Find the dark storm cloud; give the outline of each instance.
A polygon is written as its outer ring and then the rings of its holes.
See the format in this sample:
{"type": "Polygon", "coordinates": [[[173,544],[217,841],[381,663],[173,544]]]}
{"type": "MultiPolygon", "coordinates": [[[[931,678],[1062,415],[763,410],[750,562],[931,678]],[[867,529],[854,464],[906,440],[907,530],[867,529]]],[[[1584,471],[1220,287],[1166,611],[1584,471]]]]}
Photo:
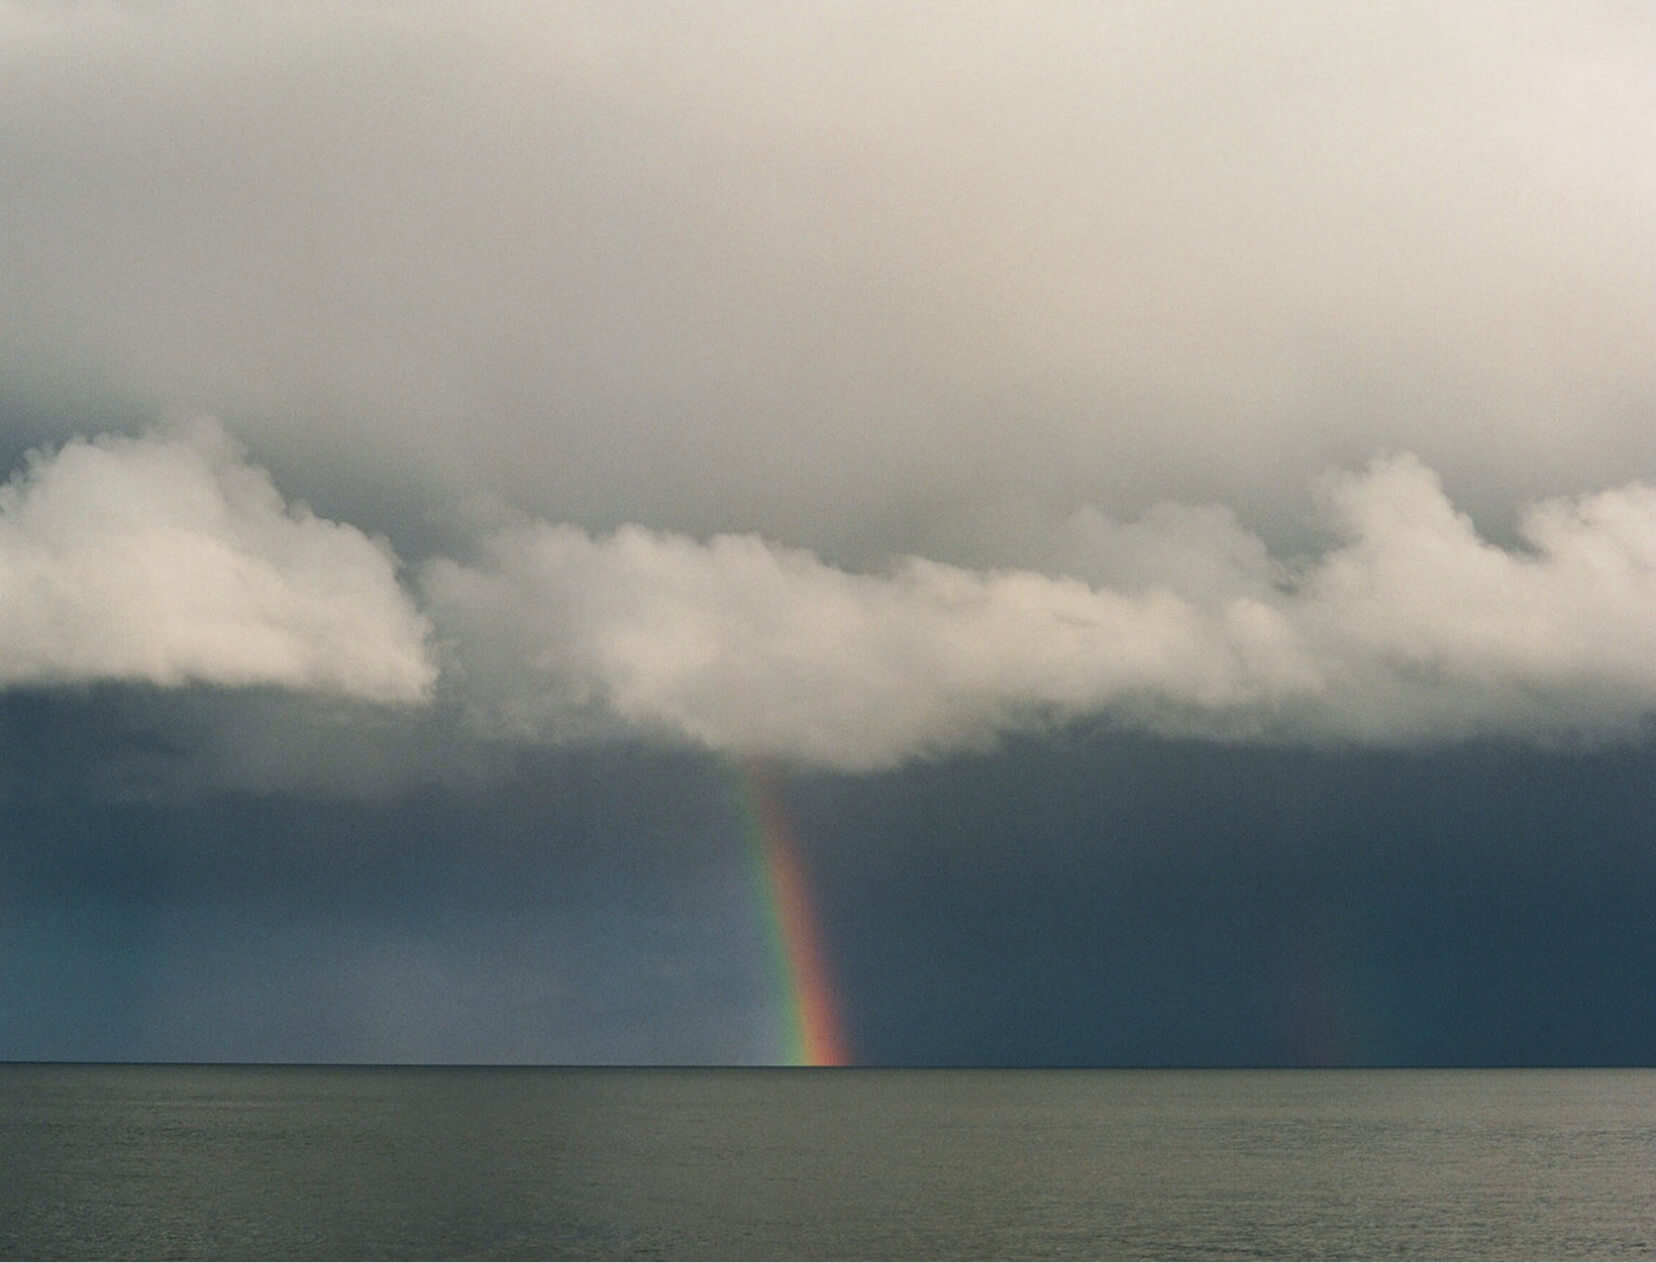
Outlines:
{"type": "Polygon", "coordinates": [[[1656,1030],[1640,997],[1651,984],[1656,928],[1645,897],[1653,873],[1647,826],[1656,803],[1650,748],[1583,757],[1480,744],[1429,754],[1250,749],[1072,733],[1057,741],[1015,742],[992,759],[964,759],[872,778],[808,777],[787,787],[800,835],[823,840],[813,853],[830,946],[852,1008],[855,1043],[869,1059],[902,1064],[1261,1065],[1649,1064],[1656,1030]]]}
{"type": "Polygon", "coordinates": [[[66,798],[36,785],[0,804],[0,904],[1,1058],[472,1061],[754,1061],[775,1055],[759,909],[753,907],[730,773],[702,761],[632,749],[535,758],[503,785],[422,790],[371,803],[283,795],[207,794],[191,801],[108,801],[84,793],[66,798]]]}
{"type": "MultiPolygon", "coordinates": [[[[888,1063],[1273,1064],[1648,1063],[1656,1038],[1639,999],[1652,984],[1648,829],[1656,783],[1648,748],[1569,757],[1484,745],[1429,756],[1233,748],[1073,734],[875,776],[784,776],[775,789],[800,841],[852,1043],[863,1060],[888,1063]]],[[[747,879],[735,777],[713,761],[634,748],[537,756],[503,787],[423,790],[375,804],[222,793],[193,803],[13,800],[3,805],[0,1056],[256,1059],[734,1061],[774,1057],[778,997],[768,989],[761,909],[747,879]]]]}

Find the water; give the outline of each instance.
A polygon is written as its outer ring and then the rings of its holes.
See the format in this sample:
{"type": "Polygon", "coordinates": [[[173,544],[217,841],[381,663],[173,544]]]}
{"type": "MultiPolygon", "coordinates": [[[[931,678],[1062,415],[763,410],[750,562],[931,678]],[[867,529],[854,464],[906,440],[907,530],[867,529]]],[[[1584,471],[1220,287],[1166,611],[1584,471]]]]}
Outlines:
{"type": "Polygon", "coordinates": [[[0,1257],[596,1257],[751,1258],[1656,1257],[1656,1071],[839,1071],[0,1066],[0,1257]]]}

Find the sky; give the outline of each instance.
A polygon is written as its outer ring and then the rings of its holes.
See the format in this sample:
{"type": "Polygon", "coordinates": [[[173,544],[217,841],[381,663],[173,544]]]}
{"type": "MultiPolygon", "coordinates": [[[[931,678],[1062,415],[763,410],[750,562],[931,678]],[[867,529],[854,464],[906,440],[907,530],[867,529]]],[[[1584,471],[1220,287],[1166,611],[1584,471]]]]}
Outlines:
{"type": "Polygon", "coordinates": [[[99,1060],[981,1065],[1656,1064],[1656,356],[1656,14],[1634,4],[1069,3],[57,3],[0,2],[0,1058],[99,1060]]]}

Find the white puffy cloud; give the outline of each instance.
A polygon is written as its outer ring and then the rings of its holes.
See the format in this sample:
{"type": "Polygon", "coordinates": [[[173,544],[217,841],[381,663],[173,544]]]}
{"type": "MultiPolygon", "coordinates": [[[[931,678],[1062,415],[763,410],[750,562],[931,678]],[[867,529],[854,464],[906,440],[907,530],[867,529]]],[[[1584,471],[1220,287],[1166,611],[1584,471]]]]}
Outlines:
{"type": "Polygon", "coordinates": [[[571,713],[612,718],[629,726],[718,748],[782,754],[842,767],[880,766],[929,750],[981,743],[998,730],[1052,710],[1094,705],[1179,677],[1199,696],[1220,703],[1239,683],[1222,666],[1205,662],[1207,631],[1188,605],[1167,593],[1127,596],[1033,573],[982,574],[916,559],[883,576],[847,574],[801,551],[776,548],[753,536],[722,536],[705,543],[630,527],[599,540],[571,527],[531,526],[497,538],[487,572],[437,562],[426,575],[426,590],[444,631],[457,631],[463,669],[473,670],[480,700],[521,732],[554,731],[571,713]],[[490,643],[502,628],[518,652],[507,658],[490,643]],[[488,665],[472,645],[490,646],[488,665]]]}
{"type": "Polygon", "coordinates": [[[1325,486],[1326,503],[1349,542],[1308,571],[1290,603],[1297,621],[1333,668],[1341,731],[1360,737],[1404,738],[1458,736],[1490,731],[1574,737],[1634,731],[1656,708],[1656,490],[1636,483],[1576,499],[1551,499],[1532,508],[1519,523],[1520,548],[1501,549],[1478,537],[1469,519],[1452,507],[1435,475],[1410,457],[1374,465],[1365,476],[1332,478],[1325,486]]]}
{"type": "Polygon", "coordinates": [[[430,627],[397,582],[397,562],[387,545],[346,524],[324,520],[301,505],[287,505],[265,472],[248,464],[214,423],[206,422],[137,438],[81,439],[35,455],[0,491],[0,686],[119,681],[175,686],[193,682],[231,686],[265,685],[385,702],[417,702],[429,695],[436,673],[426,645],[430,627]]]}
{"type": "Polygon", "coordinates": [[[1595,739],[1637,731],[1656,707],[1656,489],[1640,485],[1539,505],[1521,523],[1523,548],[1490,545],[1449,502],[1435,474],[1407,455],[1325,482],[1323,498],[1340,542],[1317,558],[1279,564],[1225,512],[1166,506],[1129,525],[1087,514],[1059,542],[1071,559],[1091,540],[1095,572],[1116,575],[1116,587],[1030,570],[977,571],[912,558],[881,574],[855,574],[749,535],[695,539],[632,527],[598,538],[575,527],[528,523],[496,533],[481,566],[436,560],[424,571],[424,594],[451,647],[455,683],[482,724],[529,739],[569,737],[617,726],[724,750],[781,756],[850,770],[887,766],[924,754],[985,745],[1005,731],[1088,717],[1121,725],[1226,738],[1406,742],[1495,734],[1542,740],[1595,739]]]}
{"type": "Polygon", "coordinates": [[[398,783],[501,742],[568,742],[621,734],[856,771],[992,744],[1000,735],[1074,721],[1230,740],[1415,743],[1498,735],[1542,742],[1608,739],[1647,732],[1656,694],[1656,488],[1641,483],[1533,506],[1505,548],[1482,537],[1419,459],[1400,454],[1316,485],[1330,544],[1314,555],[1277,558],[1227,507],[1160,504],[1130,523],[1084,508],[1023,545],[1041,564],[980,570],[912,556],[878,571],[856,572],[749,534],[697,538],[633,525],[606,534],[528,519],[486,532],[471,561],[429,556],[419,568],[419,609],[387,544],[291,503],[211,422],[135,438],[103,437],[37,453],[0,492],[0,686],[116,681],[161,685],[265,686],[296,697],[298,709],[263,706],[244,724],[233,702],[156,721],[215,748],[206,776],[285,785],[293,776],[266,765],[320,760],[350,782],[398,783]],[[315,712],[304,696],[372,703],[443,701],[416,722],[379,723],[369,711],[315,712]],[[363,758],[336,753],[366,739],[363,758]]]}

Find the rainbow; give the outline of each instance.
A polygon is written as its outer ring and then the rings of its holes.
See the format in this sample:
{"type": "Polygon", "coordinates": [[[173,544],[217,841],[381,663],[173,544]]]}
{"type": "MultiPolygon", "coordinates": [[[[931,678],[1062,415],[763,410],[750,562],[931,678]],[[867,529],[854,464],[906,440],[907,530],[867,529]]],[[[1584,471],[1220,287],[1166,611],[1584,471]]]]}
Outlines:
{"type": "Polygon", "coordinates": [[[752,879],[768,941],[771,970],[783,1024],[781,1062],[803,1066],[842,1066],[853,1062],[841,1021],[840,1007],[819,937],[807,876],[787,815],[764,770],[751,762],[742,767],[742,810],[752,879]]]}

